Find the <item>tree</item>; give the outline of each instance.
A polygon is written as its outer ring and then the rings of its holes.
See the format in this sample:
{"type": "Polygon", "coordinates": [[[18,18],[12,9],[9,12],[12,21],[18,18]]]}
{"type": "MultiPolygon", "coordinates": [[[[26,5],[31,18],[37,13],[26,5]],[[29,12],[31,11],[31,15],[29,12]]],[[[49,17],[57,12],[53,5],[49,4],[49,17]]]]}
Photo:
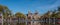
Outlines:
{"type": "Polygon", "coordinates": [[[60,19],[60,7],[58,7],[58,12],[56,14],[58,19],[59,17],[60,19]]]}
{"type": "Polygon", "coordinates": [[[54,16],[56,18],[57,17],[56,12],[56,10],[54,10],[51,15],[52,19],[54,16]]]}
{"type": "Polygon", "coordinates": [[[58,11],[60,11],[60,5],[58,8],[58,11]]]}
{"type": "MultiPolygon", "coordinates": [[[[7,19],[10,13],[10,15],[11,15],[10,11],[7,6],[0,5],[0,11],[3,15],[3,19],[7,21],[7,19]]],[[[4,23],[6,24],[5,21],[4,23]]]]}
{"type": "Polygon", "coordinates": [[[26,16],[22,13],[18,12],[14,15],[17,17],[21,18],[25,18],[26,16]]]}
{"type": "MultiPolygon", "coordinates": [[[[20,19],[25,19],[27,17],[22,13],[18,12],[14,15],[18,18],[18,22],[20,22],[20,19]]],[[[19,25],[21,24],[19,23],[18,23],[19,25]]]]}
{"type": "Polygon", "coordinates": [[[49,18],[51,16],[50,13],[52,12],[49,11],[43,15],[45,18],[49,18]]]}

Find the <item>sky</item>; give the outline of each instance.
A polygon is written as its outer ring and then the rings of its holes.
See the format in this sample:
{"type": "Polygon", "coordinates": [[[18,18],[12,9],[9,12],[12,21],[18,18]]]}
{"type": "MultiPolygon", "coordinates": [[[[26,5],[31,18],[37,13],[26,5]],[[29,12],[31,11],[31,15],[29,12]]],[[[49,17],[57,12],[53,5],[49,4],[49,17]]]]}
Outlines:
{"type": "Polygon", "coordinates": [[[50,10],[58,9],[57,8],[59,5],[60,7],[60,0],[0,0],[0,4],[8,7],[12,12],[13,13],[20,12],[26,14],[27,14],[29,10],[33,13],[34,13],[36,9],[40,14],[43,14],[50,10]]]}

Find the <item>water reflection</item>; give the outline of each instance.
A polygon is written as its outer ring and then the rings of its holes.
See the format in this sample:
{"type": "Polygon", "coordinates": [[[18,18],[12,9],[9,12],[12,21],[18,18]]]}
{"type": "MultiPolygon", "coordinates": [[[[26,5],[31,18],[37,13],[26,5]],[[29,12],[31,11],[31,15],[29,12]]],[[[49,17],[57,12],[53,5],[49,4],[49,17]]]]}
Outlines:
{"type": "MultiPolygon", "coordinates": [[[[57,25],[57,21],[56,23],[57,19],[53,20],[55,19],[41,19],[43,20],[20,20],[18,23],[18,20],[13,20],[15,21],[11,20],[13,21],[4,21],[4,25],[57,25]],[[50,22],[48,21],[50,20],[50,22]]],[[[59,23],[58,25],[60,25],[59,23]]]]}

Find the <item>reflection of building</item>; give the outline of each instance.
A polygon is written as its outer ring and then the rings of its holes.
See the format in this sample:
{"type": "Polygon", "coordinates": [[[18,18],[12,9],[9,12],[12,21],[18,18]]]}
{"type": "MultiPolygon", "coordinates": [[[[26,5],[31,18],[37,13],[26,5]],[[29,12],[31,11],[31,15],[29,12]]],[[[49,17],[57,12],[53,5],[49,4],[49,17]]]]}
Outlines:
{"type": "Polygon", "coordinates": [[[30,13],[32,12],[28,11],[27,19],[31,21],[26,23],[29,25],[39,25],[41,24],[37,21],[33,21],[35,20],[39,20],[40,16],[38,12],[37,11],[34,13],[30,13]]]}
{"type": "Polygon", "coordinates": [[[18,18],[14,16],[15,17],[12,17],[11,25],[12,24],[13,25],[17,25],[18,19],[18,18]]]}
{"type": "Polygon", "coordinates": [[[14,15],[11,19],[11,24],[9,25],[26,25],[26,21],[25,23],[24,18],[18,18],[18,17],[14,15]]]}
{"type": "Polygon", "coordinates": [[[3,23],[2,18],[2,14],[0,12],[0,25],[2,25],[2,21],[3,23]]]}

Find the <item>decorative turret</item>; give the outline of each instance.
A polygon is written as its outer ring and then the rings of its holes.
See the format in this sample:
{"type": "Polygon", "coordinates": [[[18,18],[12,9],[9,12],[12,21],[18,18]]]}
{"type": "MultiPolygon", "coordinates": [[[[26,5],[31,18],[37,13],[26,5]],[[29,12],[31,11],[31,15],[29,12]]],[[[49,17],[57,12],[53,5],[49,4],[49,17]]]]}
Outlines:
{"type": "Polygon", "coordinates": [[[38,13],[38,11],[36,9],[34,14],[37,15],[38,13]]]}
{"type": "Polygon", "coordinates": [[[28,14],[31,14],[32,15],[31,11],[29,9],[28,14]]]}

